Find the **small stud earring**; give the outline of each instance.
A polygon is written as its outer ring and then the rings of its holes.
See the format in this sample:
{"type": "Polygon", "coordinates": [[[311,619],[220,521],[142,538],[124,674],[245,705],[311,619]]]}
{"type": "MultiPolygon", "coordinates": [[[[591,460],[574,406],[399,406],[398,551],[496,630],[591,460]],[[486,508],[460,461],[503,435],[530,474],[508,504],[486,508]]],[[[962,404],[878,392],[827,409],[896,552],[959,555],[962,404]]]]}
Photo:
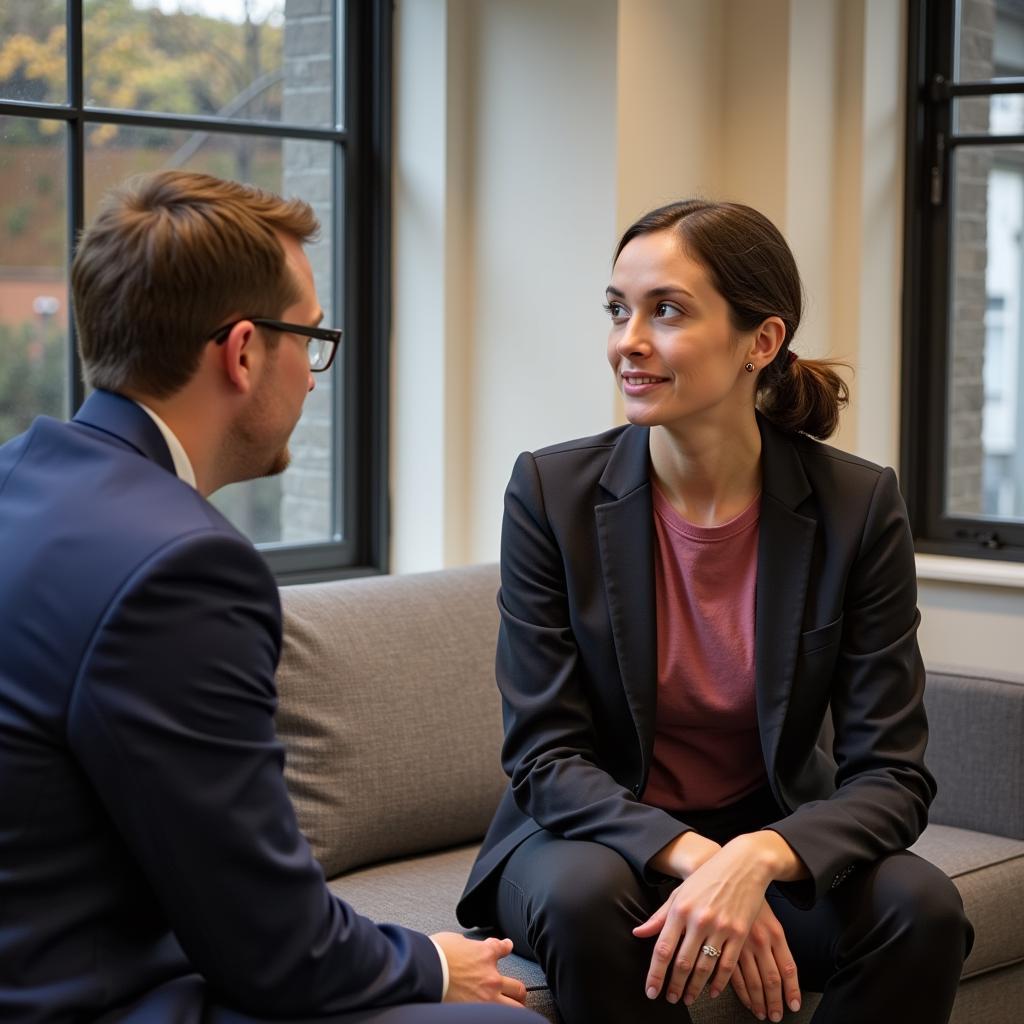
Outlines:
{"type": "Polygon", "coordinates": [[[743,368],[749,373],[753,372],[755,368],[753,363],[748,361],[743,368]]]}

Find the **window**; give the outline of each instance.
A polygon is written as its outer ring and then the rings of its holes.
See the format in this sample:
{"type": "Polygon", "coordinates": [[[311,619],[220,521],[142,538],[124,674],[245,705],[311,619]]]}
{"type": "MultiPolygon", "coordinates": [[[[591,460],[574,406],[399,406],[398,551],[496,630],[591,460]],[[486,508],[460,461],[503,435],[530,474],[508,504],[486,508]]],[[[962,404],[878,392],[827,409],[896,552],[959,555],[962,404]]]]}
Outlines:
{"type": "Polygon", "coordinates": [[[261,547],[282,582],[385,568],[385,439],[387,380],[390,8],[385,0],[8,0],[0,6],[0,443],[26,428],[35,415],[70,416],[85,398],[69,309],[68,270],[75,240],[107,188],[136,172],[181,166],[250,182],[310,201],[322,222],[322,238],[308,249],[327,323],[345,328],[345,341],[331,371],[320,376],[291,442],[292,464],[282,476],[227,487],[211,499],[261,547]]]}
{"type": "Polygon", "coordinates": [[[919,551],[1024,560],[1024,119],[1024,0],[911,0],[909,22],[907,208],[905,264],[902,476],[919,551]]]}

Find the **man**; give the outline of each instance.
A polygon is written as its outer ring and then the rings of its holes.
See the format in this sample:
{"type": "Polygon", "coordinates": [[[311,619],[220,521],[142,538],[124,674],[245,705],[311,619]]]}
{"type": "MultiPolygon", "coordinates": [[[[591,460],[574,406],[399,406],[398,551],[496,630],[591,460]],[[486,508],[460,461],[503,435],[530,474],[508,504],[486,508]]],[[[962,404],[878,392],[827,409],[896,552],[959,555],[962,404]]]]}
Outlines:
{"type": "Polygon", "coordinates": [[[114,192],[83,237],[72,268],[72,287],[83,365],[94,391],[70,424],[42,417],[0,451],[0,1019],[24,1022],[215,1022],[310,1018],[382,1024],[529,1021],[523,985],[496,970],[512,943],[444,933],[430,937],[396,926],[373,924],[331,894],[296,822],[282,776],[283,754],[274,732],[275,676],[281,641],[280,607],[273,577],[253,547],[205,499],[224,484],[284,471],[289,440],[316,371],[329,367],[341,333],[316,327],[322,317],[304,245],[319,227],[307,203],[202,175],[164,171],[114,192]],[[428,1006],[444,997],[452,1003],[491,1002],[504,1006],[428,1006]]]}

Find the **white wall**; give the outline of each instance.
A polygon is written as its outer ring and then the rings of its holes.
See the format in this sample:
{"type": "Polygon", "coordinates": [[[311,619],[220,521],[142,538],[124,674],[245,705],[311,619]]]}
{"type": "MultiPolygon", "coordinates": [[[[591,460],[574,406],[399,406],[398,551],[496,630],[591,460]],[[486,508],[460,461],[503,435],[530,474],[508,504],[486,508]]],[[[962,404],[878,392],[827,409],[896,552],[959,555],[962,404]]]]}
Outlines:
{"type": "MultiPolygon", "coordinates": [[[[401,572],[496,559],[504,484],[518,451],[601,430],[622,419],[604,355],[606,325],[600,305],[616,235],[641,212],[672,199],[694,194],[750,202],[775,219],[790,241],[804,277],[807,310],[794,347],[801,355],[835,355],[854,364],[853,399],[835,440],[841,446],[887,465],[898,462],[905,5],[888,0],[398,0],[396,21],[395,304],[393,419],[393,569],[401,572]]],[[[927,661],[1007,667],[1015,654],[1014,629],[1024,627],[1024,591],[1018,586],[988,587],[946,579],[921,583],[922,643],[927,661]]]]}
{"type": "Polygon", "coordinates": [[[616,0],[470,0],[406,0],[397,7],[395,218],[395,329],[393,410],[393,568],[400,572],[493,559],[497,553],[504,485],[518,452],[604,429],[614,420],[614,397],[604,356],[605,318],[601,305],[616,228],[616,0]]]}

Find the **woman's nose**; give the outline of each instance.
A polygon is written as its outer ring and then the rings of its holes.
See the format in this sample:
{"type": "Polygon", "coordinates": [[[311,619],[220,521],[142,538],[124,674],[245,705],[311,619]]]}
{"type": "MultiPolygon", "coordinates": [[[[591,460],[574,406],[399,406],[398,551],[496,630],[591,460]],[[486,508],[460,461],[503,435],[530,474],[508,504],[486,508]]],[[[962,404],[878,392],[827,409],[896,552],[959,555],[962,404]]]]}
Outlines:
{"type": "Polygon", "coordinates": [[[616,342],[616,350],[620,357],[628,357],[634,355],[647,355],[650,351],[650,346],[647,334],[645,320],[641,317],[634,315],[628,321],[616,342]]]}

